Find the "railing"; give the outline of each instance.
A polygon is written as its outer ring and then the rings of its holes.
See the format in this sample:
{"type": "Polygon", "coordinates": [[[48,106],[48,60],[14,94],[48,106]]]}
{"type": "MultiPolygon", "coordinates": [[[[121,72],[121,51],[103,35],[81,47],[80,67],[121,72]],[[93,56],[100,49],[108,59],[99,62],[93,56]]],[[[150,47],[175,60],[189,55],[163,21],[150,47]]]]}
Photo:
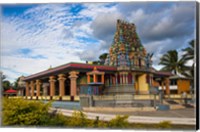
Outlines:
{"type": "Polygon", "coordinates": [[[123,84],[125,85],[120,85],[110,86],[106,86],[105,90],[102,92],[106,94],[113,93],[134,93],[134,85],[132,84],[123,84]]]}
{"type": "Polygon", "coordinates": [[[130,94],[125,94],[123,95],[110,95],[94,96],[96,95],[88,96],[90,95],[84,96],[80,96],[81,100],[81,106],[84,107],[119,107],[142,107],[149,106],[156,107],[157,103],[158,105],[161,101],[159,97],[159,95],[153,94],[136,95],[130,94]]]}
{"type": "Polygon", "coordinates": [[[94,100],[152,100],[156,99],[154,100],[159,100],[159,98],[160,100],[159,95],[151,94],[135,95],[137,94],[133,95],[129,94],[124,94],[122,95],[108,95],[96,96],[92,96],[94,100]]]}
{"type": "MultiPolygon", "coordinates": [[[[181,94],[169,94],[171,95],[167,95],[163,96],[166,98],[177,99],[182,99],[183,98],[181,94]]],[[[193,95],[191,94],[187,94],[186,98],[187,97],[189,99],[193,97],[193,95]]]]}
{"type": "MultiPolygon", "coordinates": [[[[57,96],[53,96],[52,98],[49,96],[37,96],[39,97],[35,96],[26,96],[28,97],[24,96],[25,97],[19,96],[11,96],[7,98],[21,98],[31,100],[47,100],[60,101],[61,98],[63,102],[64,101],[71,101],[71,96],[61,96],[63,97],[57,96]]],[[[74,101],[79,101],[80,100],[79,96],[74,96],[74,101]]]]}

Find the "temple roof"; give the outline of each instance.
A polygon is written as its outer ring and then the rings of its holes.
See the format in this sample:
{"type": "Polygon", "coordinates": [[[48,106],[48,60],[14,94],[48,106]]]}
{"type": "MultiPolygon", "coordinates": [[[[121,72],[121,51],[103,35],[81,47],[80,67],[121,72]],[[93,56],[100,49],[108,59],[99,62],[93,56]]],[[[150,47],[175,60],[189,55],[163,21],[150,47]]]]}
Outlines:
{"type": "Polygon", "coordinates": [[[97,70],[97,69],[96,65],[93,70],[94,71],[87,72],[87,75],[93,75],[94,74],[99,75],[106,74],[104,72],[97,70]]]}
{"type": "Polygon", "coordinates": [[[193,79],[188,77],[177,75],[172,75],[174,76],[170,76],[169,79],[181,79],[186,80],[190,80],[193,79]]]}
{"type": "MultiPolygon", "coordinates": [[[[75,70],[85,72],[92,71],[95,66],[97,70],[98,68],[98,71],[101,71],[109,73],[117,72],[117,67],[112,66],[98,65],[89,64],[81,63],[76,63],[73,62],[69,63],[53,68],[46,70],[35,74],[29,75],[31,76],[24,77],[23,81],[27,81],[41,78],[48,78],[48,77],[53,75],[57,75],[61,73],[66,73],[70,71],[75,70]]],[[[173,74],[169,72],[166,72],[158,71],[154,69],[152,73],[157,76],[172,76],[173,74]]]]}
{"type": "Polygon", "coordinates": [[[154,75],[161,76],[172,76],[174,75],[170,72],[160,71],[154,71],[154,73],[153,71],[154,75]]]}
{"type": "Polygon", "coordinates": [[[93,70],[95,66],[99,71],[109,72],[113,72],[117,71],[117,68],[112,66],[97,65],[81,63],[76,63],[72,62],[70,63],[69,63],[53,68],[47,70],[34,74],[31,75],[24,78],[23,80],[26,81],[35,79],[39,78],[46,77],[54,75],[58,75],[60,73],[66,73],[73,70],[81,71],[86,72],[93,70]]]}

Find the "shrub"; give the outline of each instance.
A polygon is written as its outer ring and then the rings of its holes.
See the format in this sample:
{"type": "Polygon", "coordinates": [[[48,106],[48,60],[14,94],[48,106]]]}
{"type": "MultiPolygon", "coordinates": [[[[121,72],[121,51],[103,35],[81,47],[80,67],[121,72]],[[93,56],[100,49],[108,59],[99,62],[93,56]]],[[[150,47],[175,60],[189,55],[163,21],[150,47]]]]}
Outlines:
{"type": "Polygon", "coordinates": [[[111,122],[108,123],[108,127],[113,128],[128,128],[129,126],[128,120],[128,116],[127,115],[123,116],[121,116],[117,115],[116,118],[115,118],[109,121],[111,122]]]}
{"type": "Polygon", "coordinates": [[[3,99],[2,116],[3,122],[1,123],[5,126],[11,126],[13,125],[17,126],[34,125],[36,126],[44,124],[49,115],[48,113],[48,109],[51,104],[49,103],[45,104],[41,102],[37,101],[28,101],[21,99],[13,98],[9,99],[5,98],[3,99]]]}
{"type": "Polygon", "coordinates": [[[172,126],[170,121],[163,121],[158,124],[157,125],[158,128],[171,128],[172,126]]]}
{"type": "Polygon", "coordinates": [[[93,121],[87,119],[87,117],[83,112],[79,111],[74,111],[76,112],[73,112],[71,117],[69,119],[68,123],[65,125],[72,127],[93,127],[93,121]]]}
{"type": "Polygon", "coordinates": [[[93,127],[96,128],[106,128],[107,126],[107,122],[101,121],[100,122],[98,115],[95,120],[93,122],[93,127]]]}
{"type": "Polygon", "coordinates": [[[52,116],[54,117],[48,116],[43,123],[43,126],[47,126],[50,127],[48,126],[55,127],[63,127],[67,126],[68,121],[69,123],[69,118],[68,118],[61,114],[55,114],[57,115],[52,116]]]}

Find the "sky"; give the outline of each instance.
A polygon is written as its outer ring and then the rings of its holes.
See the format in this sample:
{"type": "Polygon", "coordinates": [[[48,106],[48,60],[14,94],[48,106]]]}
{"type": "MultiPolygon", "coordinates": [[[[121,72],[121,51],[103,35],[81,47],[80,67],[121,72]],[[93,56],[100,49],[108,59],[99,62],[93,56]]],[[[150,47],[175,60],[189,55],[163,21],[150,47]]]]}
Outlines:
{"type": "Polygon", "coordinates": [[[1,25],[1,70],[8,80],[12,82],[16,80],[20,75],[27,76],[47,69],[51,66],[54,67],[71,62],[81,62],[98,60],[99,55],[108,51],[113,39],[114,34],[116,30],[116,25],[117,19],[122,19],[136,25],[136,30],[139,35],[141,41],[148,53],[154,53],[153,60],[153,67],[159,70],[162,66],[158,65],[161,56],[170,50],[174,50],[175,49],[179,51],[179,56],[184,53],[180,50],[187,47],[189,41],[195,38],[195,21],[195,2],[126,2],[122,3],[85,3],[41,4],[20,4],[0,5],[1,9],[0,19],[1,25]]]}

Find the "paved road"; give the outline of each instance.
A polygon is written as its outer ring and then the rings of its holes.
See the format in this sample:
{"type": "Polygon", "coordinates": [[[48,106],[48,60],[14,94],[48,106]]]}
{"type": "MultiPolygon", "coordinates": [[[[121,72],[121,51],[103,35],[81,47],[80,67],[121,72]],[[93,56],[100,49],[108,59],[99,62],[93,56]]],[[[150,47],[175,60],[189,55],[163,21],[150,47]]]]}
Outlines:
{"type": "MultiPolygon", "coordinates": [[[[170,110],[166,111],[142,111],[126,112],[109,112],[103,111],[105,112],[96,111],[97,113],[108,114],[117,115],[115,114],[122,115],[127,115],[138,116],[157,117],[171,117],[186,118],[194,118],[196,117],[195,113],[195,109],[193,108],[187,108],[183,109],[170,110]]],[[[94,113],[96,112],[92,112],[90,113],[94,113]]]]}
{"type": "MultiPolygon", "coordinates": [[[[196,119],[194,118],[189,118],[181,117],[183,118],[177,117],[162,117],[164,116],[158,117],[143,116],[145,115],[141,116],[138,116],[132,115],[130,117],[129,115],[128,121],[131,123],[158,123],[162,121],[169,121],[173,124],[191,125],[196,125],[196,119]]],[[[106,114],[98,113],[84,112],[90,120],[91,119],[96,119],[96,118],[98,115],[100,120],[108,121],[116,117],[114,114],[106,114]]],[[[56,109],[64,115],[69,116],[71,116],[73,112],[73,110],[60,109],[56,109]]]]}
{"type": "MultiPolygon", "coordinates": [[[[195,109],[193,108],[187,108],[183,109],[179,109],[166,111],[142,111],[126,112],[116,112],[114,111],[110,112],[106,111],[100,112],[102,111],[89,112],[92,113],[98,113],[105,114],[118,115],[122,115],[137,116],[158,117],[171,117],[188,118],[193,118],[197,117],[195,115],[195,109]]],[[[56,101],[52,103],[52,107],[54,107],[62,109],[76,110],[80,110],[81,109],[80,104],[79,102],[66,102],[60,101],[56,101]]]]}
{"type": "MultiPolygon", "coordinates": [[[[80,110],[81,109],[80,104],[79,102],[75,102],[63,101],[53,101],[52,103],[52,107],[64,109],[76,110],[80,110]]],[[[47,103],[49,101],[44,101],[44,103],[47,103]]]]}

